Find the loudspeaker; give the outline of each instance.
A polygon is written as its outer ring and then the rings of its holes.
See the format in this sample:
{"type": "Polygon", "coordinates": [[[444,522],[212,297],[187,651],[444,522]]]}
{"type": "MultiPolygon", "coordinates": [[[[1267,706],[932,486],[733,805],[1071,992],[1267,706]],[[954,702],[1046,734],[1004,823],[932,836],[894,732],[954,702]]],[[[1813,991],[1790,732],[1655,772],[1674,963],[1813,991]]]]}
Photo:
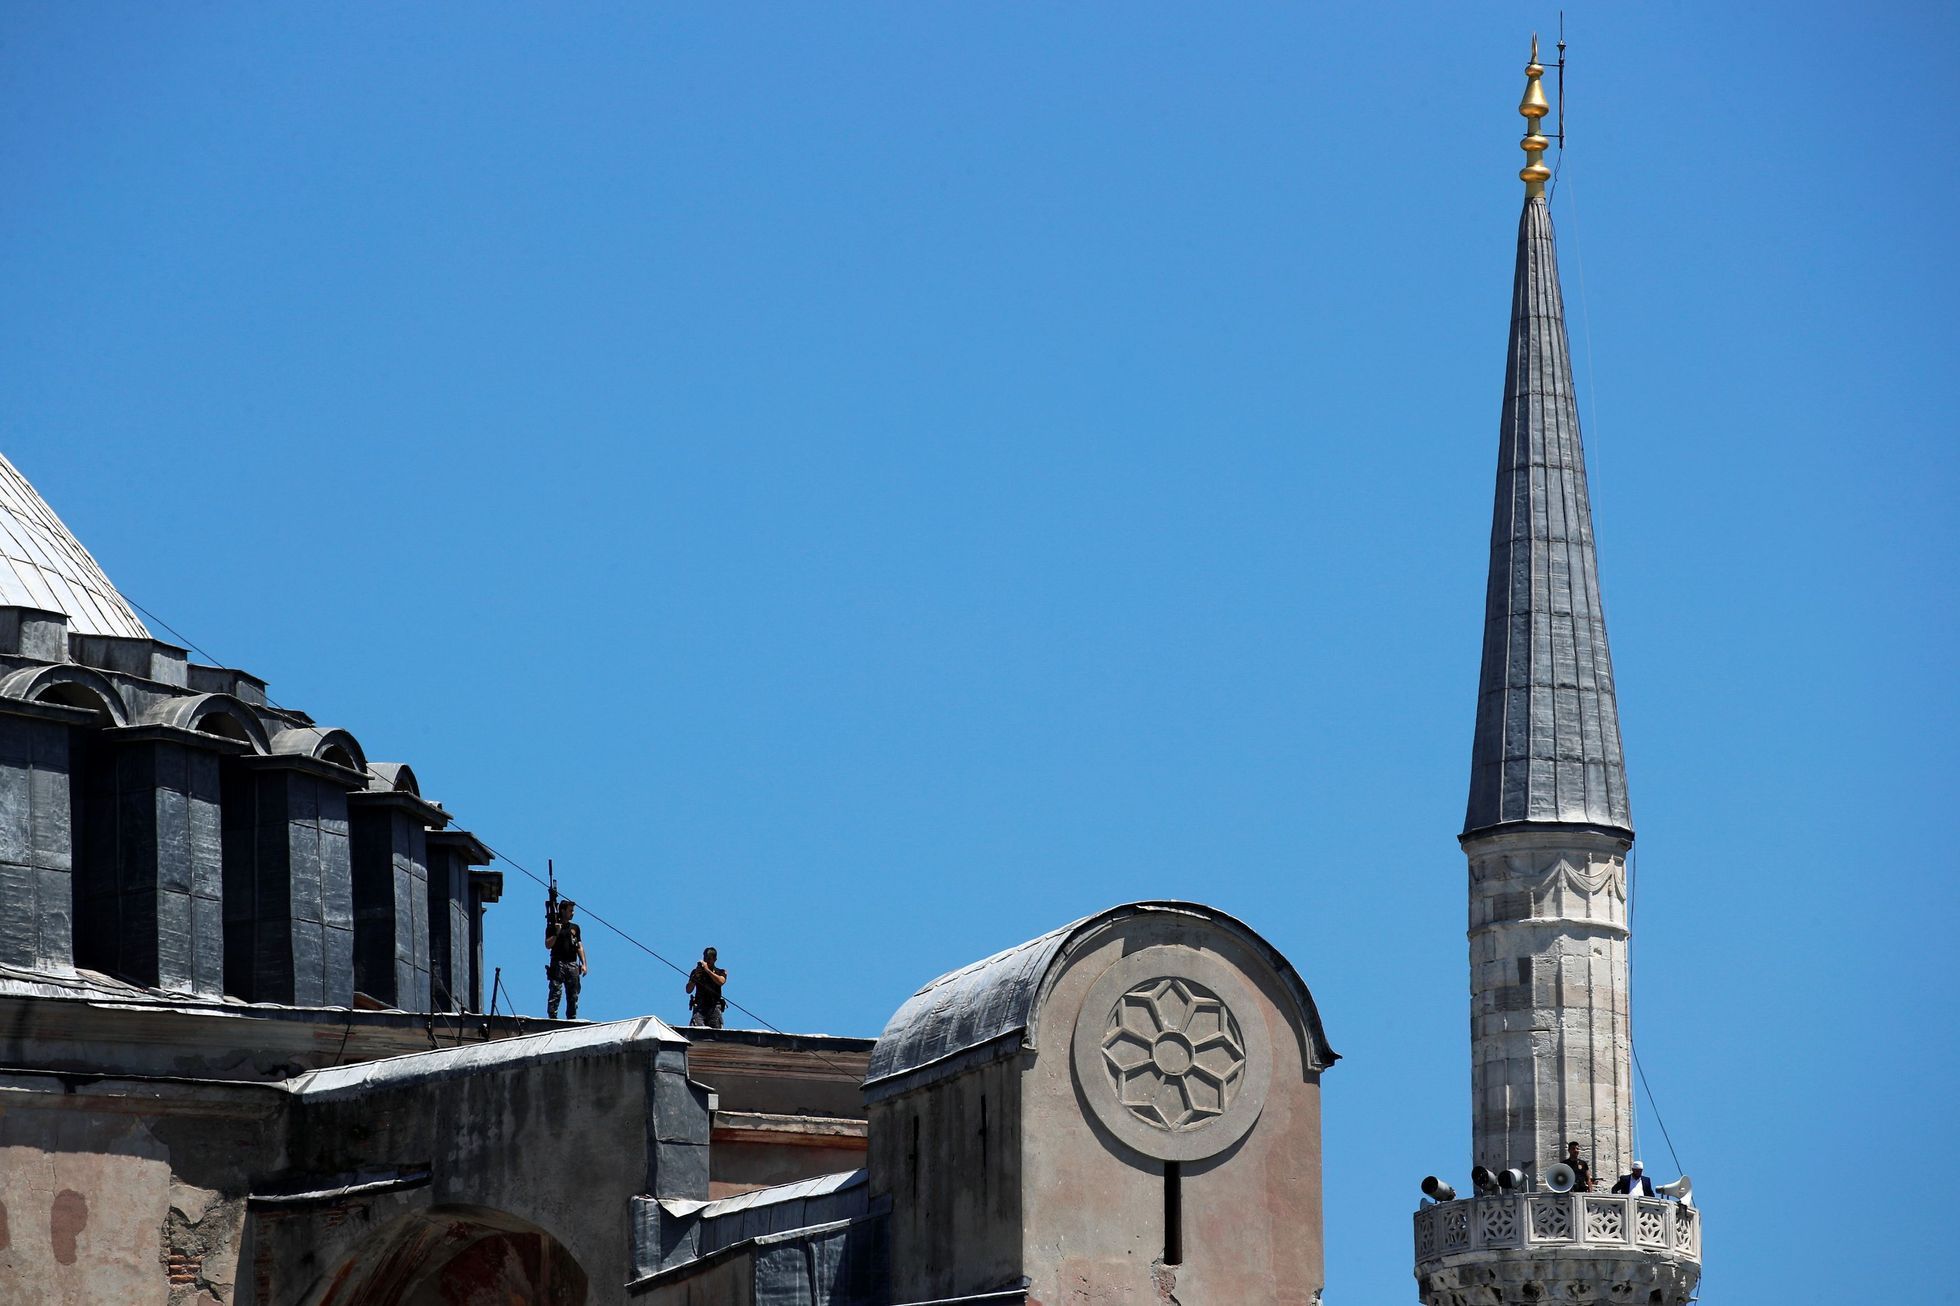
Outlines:
{"type": "Polygon", "coordinates": [[[1572,1167],[1563,1162],[1558,1162],[1547,1168],[1542,1176],[1542,1180],[1546,1188],[1555,1193],[1565,1193],[1571,1191],[1577,1182],[1577,1174],[1572,1167]]]}
{"type": "Polygon", "coordinates": [[[1689,1176],[1684,1175],[1671,1183],[1655,1186],[1655,1192],[1660,1195],[1676,1198],[1682,1205],[1692,1207],[1693,1187],[1689,1176]]]}
{"type": "Polygon", "coordinates": [[[1455,1200],[1456,1194],[1453,1187],[1433,1175],[1427,1177],[1422,1181],[1421,1190],[1425,1195],[1438,1202],[1447,1202],[1455,1200]]]}

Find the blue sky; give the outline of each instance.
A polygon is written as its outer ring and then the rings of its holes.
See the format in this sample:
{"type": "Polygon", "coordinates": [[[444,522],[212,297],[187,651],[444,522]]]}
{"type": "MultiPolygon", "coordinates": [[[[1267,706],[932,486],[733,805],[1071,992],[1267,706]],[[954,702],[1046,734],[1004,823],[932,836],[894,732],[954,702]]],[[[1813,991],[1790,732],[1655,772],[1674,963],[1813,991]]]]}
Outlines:
{"type": "MultiPolygon", "coordinates": [[[[1295,960],[1346,1059],[1325,1079],[1330,1303],[1412,1301],[1408,1220],[1421,1174],[1464,1168],[1468,1130],[1462,822],[1516,212],[1521,62],[1554,7],[56,6],[1,10],[0,441],[127,593],[219,659],[269,678],[275,698],[356,732],[374,760],[407,760],[462,823],[678,962],[717,943],[739,1000],[779,1027],[869,1035],[925,979],[1113,902],[1166,895],[1210,901],[1251,922],[1295,960]]],[[[1936,1294],[1947,1221],[1928,1189],[1955,1169],[1955,574],[1956,14],[1950,6],[1574,6],[1558,222],[1638,831],[1634,1015],[1641,1060],[1709,1217],[1706,1302],[1805,1301],[1843,1284],[1872,1299],[1936,1294]]],[[[684,1014],[679,977],[596,928],[587,1015],[684,1014]]],[[[489,943],[523,1008],[542,1010],[537,889],[513,871],[489,943]]],[[[1649,1110],[1641,1145],[1655,1171],[1674,1170],[1649,1110]]]]}

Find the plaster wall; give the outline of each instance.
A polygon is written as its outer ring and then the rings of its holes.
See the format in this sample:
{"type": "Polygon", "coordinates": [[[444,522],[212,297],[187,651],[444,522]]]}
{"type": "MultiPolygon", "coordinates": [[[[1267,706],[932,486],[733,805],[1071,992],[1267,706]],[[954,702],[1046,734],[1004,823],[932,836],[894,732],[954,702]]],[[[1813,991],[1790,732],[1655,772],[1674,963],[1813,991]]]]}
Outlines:
{"type": "MultiPolygon", "coordinates": [[[[1307,1071],[1295,1003],[1266,958],[1240,938],[1198,919],[1156,916],[1123,918],[1073,952],[1042,1003],[1035,1055],[1024,1071],[1020,1186],[1024,1210],[1022,1260],[1032,1301],[1090,1306],[1141,1301],[1311,1303],[1323,1286],[1319,1074],[1307,1071]],[[1080,1083],[1071,1056],[1078,1019],[1099,978],[1117,962],[1150,948],[1173,975],[1183,966],[1220,963],[1244,982],[1230,1001],[1248,1045],[1263,1040],[1269,1059],[1269,1088],[1262,1108],[1248,1133],[1213,1156],[1181,1162],[1181,1262],[1167,1264],[1166,1164],[1112,1135],[1086,1100],[1101,1087],[1080,1083]]],[[[1094,1012],[1094,1028],[1100,1033],[1104,1015],[1094,1012]]]]}
{"type": "Polygon", "coordinates": [[[893,1300],[902,1302],[969,1294],[1018,1284],[1022,1273],[1024,1191],[1021,1118],[1022,1058],[1017,1055],[983,1065],[960,1075],[872,1105],[869,1118],[870,1191],[890,1198],[893,1300]]]}
{"type": "Polygon", "coordinates": [[[814,1143],[789,1137],[778,1141],[726,1141],[718,1137],[712,1141],[709,1197],[714,1198],[732,1196],[762,1188],[854,1170],[865,1165],[865,1139],[846,1138],[814,1143]]]}
{"type": "Polygon", "coordinates": [[[155,1303],[159,1306],[206,1306],[233,1302],[245,1215],[243,1197],[255,1174],[278,1165],[277,1131],[266,1124],[284,1103],[276,1090],[237,1092],[98,1082],[77,1088],[42,1076],[20,1076],[0,1087],[0,1304],[7,1306],[95,1306],[99,1303],[155,1303]]]}
{"type": "MultiPolygon", "coordinates": [[[[649,1190],[653,1095],[646,1055],[629,1052],[478,1069],[467,1073],[339,1090],[318,1099],[303,1091],[293,1128],[292,1168],[301,1175],[332,1176],[426,1164],[433,1177],[411,1200],[414,1207],[463,1207],[504,1213],[562,1243],[596,1286],[624,1284],[630,1270],[628,1196],[649,1190]]],[[[300,1301],[308,1284],[325,1281],[376,1232],[375,1214],[393,1216],[393,1202],[369,1206],[359,1201],[321,1210],[314,1219],[283,1217],[260,1251],[272,1292],[265,1303],[300,1301]]]]}
{"type": "MultiPolygon", "coordinates": [[[[74,996],[48,997],[21,994],[0,992],[0,1064],[92,1075],[144,1075],[226,1080],[283,1080],[310,1069],[431,1051],[428,1017],[416,1013],[253,1006],[213,1001],[161,1001],[137,991],[109,987],[70,989],[74,996]]],[[[548,1023],[509,1016],[469,1021],[466,1037],[476,1043],[487,1024],[492,1041],[550,1029],[548,1023]]],[[[443,1047],[456,1043],[456,1024],[438,1020],[435,1029],[443,1047]]]]}
{"type": "Polygon", "coordinates": [[[825,1035],[789,1035],[768,1031],[687,1027],[680,1031],[689,1039],[689,1074],[720,1094],[719,1110],[863,1120],[866,1114],[861,1089],[873,1040],[825,1035]]]}

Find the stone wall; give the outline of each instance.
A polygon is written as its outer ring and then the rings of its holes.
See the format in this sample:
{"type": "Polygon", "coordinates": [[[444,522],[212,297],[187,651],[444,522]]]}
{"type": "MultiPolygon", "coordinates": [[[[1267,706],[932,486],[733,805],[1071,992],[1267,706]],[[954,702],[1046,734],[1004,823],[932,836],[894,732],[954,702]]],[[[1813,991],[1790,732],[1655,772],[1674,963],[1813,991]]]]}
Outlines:
{"type": "Polygon", "coordinates": [[[894,1300],[903,1302],[956,1296],[1017,1283],[1023,1273],[1024,1171],[1026,1147],[1020,1113],[1024,1069],[1018,1056],[992,1062],[956,1077],[870,1105],[868,1162],[871,1190],[890,1199],[894,1300]]]}
{"type": "Polygon", "coordinates": [[[0,1082],[0,1300],[51,1306],[90,1306],[110,1302],[203,1306],[233,1302],[245,1218],[244,1197],[254,1178],[280,1164],[277,1128],[287,1095],[275,1088],[143,1084],[110,1080],[66,1083],[54,1077],[20,1075],[0,1082]]]}
{"type": "Polygon", "coordinates": [[[1283,958],[1239,924],[1192,903],[1120,907],[956,972],[919,991],[888,1027],[880,1046],[907,1050],[874,1055],[870,1087],[870,1193],[889,1207],[894,1302],[1024,1292],[1031,1302],[1311,1302],[1322,1287],[1319,1071],[1332,1060],[1304,985],[1283,958]]]}
{"type": "Polygon", "coordinates": [[[1073,953],[1045,1000],[1035,1056],[1025,1075],[1021,1190],[1025,1211],[1024,1265],[1032,1300],[1098,1304],[1155,1300],[1194,1302],[1311,1302],[1323,1287],[1319,1073],[1308,1067],[1297,1002],[1265,957],[1238,936],[1193,919],[1145,918],[1128,920],[1073,953]],[[1236,1087],[1204,1104],[1177,1037],[1179,1029],[1204,1062],[1240,1076],[1236,1087]],[[1111,1064],[1136,1066],[1139,1072],[1126,1092],[1111,1064]],[[1229,1039],[1201,1049],[1221,1023],[1229,1039]],[[1144,1035],[1133,1057],[1127,1028],[1144,1035]]]}
{"type": "Polygon", "coordinates": [[[1626,839],[1571,829],[1508,831],[1469,840],[1470,915],[1473,1163],[1499,1170],[1514,1166],[1536,1173],[1564,1155],[1567,1141],[1578,1140],[1596,1175],[1609,1181],[1629,1164],[1633,1108],[1627,962],[1626,839]]]}
{"type": "Polygon", "coordinates": [[[155,1302],[175,1306],[319,1306],[381,1300],[424,1306],[491,1291],[548,1306],[585,1306],[620,1300],[646,1254],[634,1217],[636,1196],[706,1199],[708,1115],[705,1092],[685,1077],[685,1045],[656,1021],[575,1028],[310,1072],[279,1083],[249,1084],[26,1072],[0,1078],[0,1302],[71,1304],[155,1302]]]}
{"type": "Polygon", "coordinates": [[[306,1301],[322,1282],[340,1285],[321,1304],[358,1302],[399,1271],[388,1249],[412,1244],[430,1216],[461,1226],[466,1240],[500,1231],[542,1236],[590,1279],[596,1300],[613,1300],[631,1276],[636,1257],[631,1199],[636,1194],[706,1199],[706,1099],[686,1081],[684,1045],[655,1022],[637,1021],[559,1031],[501,1044],[478,1045],[311,1074],[296,1081],[288,1172],[281,1184],[331,1195],[311,1204],[276,1201],[255,1212],[253,1273],[267,1304],[306,1301]],[[414,1184],[370,1194],[359,1191],[372,1175],[414,1184]]]}

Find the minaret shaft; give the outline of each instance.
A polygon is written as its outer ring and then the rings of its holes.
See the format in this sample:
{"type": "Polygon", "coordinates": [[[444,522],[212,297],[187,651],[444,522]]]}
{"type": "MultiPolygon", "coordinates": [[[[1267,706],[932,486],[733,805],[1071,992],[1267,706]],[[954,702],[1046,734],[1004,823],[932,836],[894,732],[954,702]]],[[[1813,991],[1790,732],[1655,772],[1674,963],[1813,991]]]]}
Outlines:
{"type": "Polygon", "coordinates": [[[1624,838],[1605,833],[1555,828],[1501,830],[1464,841],[1469,860],[1473,1165],[1538,1173],[1564,1155],[1567,1141],[1578,1141],[1597,1175],[1624,1174],[1630,1162],[1633,1109],[1628,991],[1628,944],[1624,838]]]}

